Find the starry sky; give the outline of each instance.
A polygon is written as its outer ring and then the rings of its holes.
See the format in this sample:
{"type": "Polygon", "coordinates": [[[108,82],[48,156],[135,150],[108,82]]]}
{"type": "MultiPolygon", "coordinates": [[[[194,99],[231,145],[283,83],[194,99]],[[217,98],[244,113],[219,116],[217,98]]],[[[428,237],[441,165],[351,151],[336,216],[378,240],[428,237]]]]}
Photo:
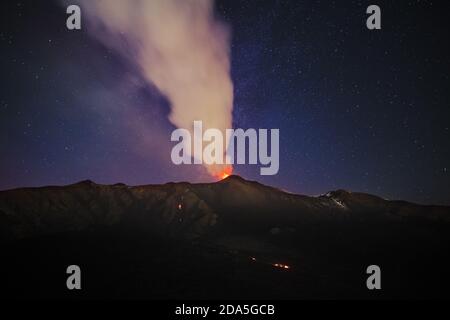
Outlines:
{"type": "MultiPolygon", "coordinates": [[[[276,176],[259,176],[259,166],[235,165],[235,174],[296,193],[318,195],[337,188],[371,193],[390,199],[400,199],[429,204],[450,204],[450,33],[445,1],[324,1],[252,0],[242,1],[216,0],[216,15],[231,26],[231,74],[234,86],[233,127],[238,128],[280,128],[280,170],[276,176]],[[366,7],[371,4],[380,5],[382,12],[382,30],[369,31],[366,27],[366,7]]],[[[92,37],[86,30],[67,31],[65,10],[58,1],[8,1],[1,2],[0,43],[1,50],[0,139],[0,189],[29,186],[62,185],[87,179],[106,184],[121,182],[133,185],[176,181],[207,182],[213,181],[202,166],[174,166],[170,160],[170,134],[175,127],[169,122],[170,102],[154,87],[149,86],[130,63],[92,37]]]]}

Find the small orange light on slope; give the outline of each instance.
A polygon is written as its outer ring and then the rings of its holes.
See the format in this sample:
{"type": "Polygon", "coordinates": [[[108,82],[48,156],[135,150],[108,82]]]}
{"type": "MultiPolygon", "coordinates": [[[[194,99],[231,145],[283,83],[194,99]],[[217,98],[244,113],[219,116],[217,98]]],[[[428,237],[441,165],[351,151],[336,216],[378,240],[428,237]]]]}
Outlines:
{"type": "Polygon", "coordinates": [[[282,264],[277,263],[273,264],[273,266],[278,268],[285,269],[290,269],[290,266],[283,264],[282,264]]]}

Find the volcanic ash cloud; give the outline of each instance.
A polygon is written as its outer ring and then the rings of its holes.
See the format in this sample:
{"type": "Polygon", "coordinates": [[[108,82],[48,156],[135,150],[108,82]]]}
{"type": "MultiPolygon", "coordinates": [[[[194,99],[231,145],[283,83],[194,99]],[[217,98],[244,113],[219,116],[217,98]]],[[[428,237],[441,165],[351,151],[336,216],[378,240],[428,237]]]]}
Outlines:
{"type": "MultiPolygon", "coordinates": [[[[80,0],[83,17],[88,17],[88,25],[86,29],[105,44],[123,55],[137,65],[144,78],[158,88],[171,101],[171,111],[169,119],[176,127],[189,129],[193,136],[193,120],[202,120],[204,129],[217,128],[225,134],[225,129],[232,127],[233,84],[230,77],[229,38],[229,28],[214,17],[213,0],[80,0]]],[[[207,165],[208,171],[213,175],[218,175],[225,170],[224,165],[207,165]]]]}

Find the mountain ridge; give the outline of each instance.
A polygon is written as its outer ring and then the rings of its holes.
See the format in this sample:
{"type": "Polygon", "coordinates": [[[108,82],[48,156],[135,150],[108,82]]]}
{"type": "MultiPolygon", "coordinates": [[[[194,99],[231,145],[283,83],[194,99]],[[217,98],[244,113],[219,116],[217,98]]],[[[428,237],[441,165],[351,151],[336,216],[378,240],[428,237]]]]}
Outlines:
{"type": "Polygon", "coordinates": [[[255,180],[248,180],[238,175],[231,175],[226,178],[215,182],[198,182],[194,183],[186,181],[168,182],[157,184],[149,184],[129,185],[122,182],[118,182],[111,184],[102,184],[89,179],[82,180],[77,182],[65,185],[46,185],[30,187],[20,187],[0,190],[0,193],[13,191],[26,190],[60,188],[64,188],[72,186],[82,185],[89,186],[104,186],[119,187],[136,188],[153,187],[171,185],[187,185],[198,186],[214,184],[233,183],[237,182],[256,185],[290,195],[302,197],[314,198],[327,197],[327,195],[342,195],[344,194],[349,195],[351,194],[368,196],[386,201],[395,202],[402,202],[414,205],[429,207],[441,207],[450,208],[450,205],[432,204],[425,204],[399,199],[386,199],[380,196],[374,194],[344,189],[340,189],[330,190],[324,193],[317,195],[307,195],[289,191],[276,187],[264,184],[261,183],[255,180]]]}
{"type": "Polygon", "coordinates": [[[6,286],[14,296],[25,296],[71,297],[57,276],[75,261],[96,277],[88,278],[83,295],[87,297],[194,298],[286,298],[317,297],[321,298],[374,297],[365,288],[364,270],[369,264],[378,263],[387,272],[383,279],[389,283],[383,290],[384,295],[422,297],[447,290],[450,279],[441,280],[450,266],[448,254],[450,250],[450,207],[423,206],[401,201],[391,201],[367,194],[336,190],[317,197],[297,195],[235,176],[213,183],[193,184],[186,182],[138,186],[128,186],[124,184],[102,185],[86,180],[71,185],[34,188],[23,188],[0,192],[0,245],[4,258],[0,268],[1,274],[8,274],[6,286]],[[423,270],[428,270],[424,279],[436,278],[428,283],[409,282],[417,274],[423,274],[423,270]],[[120,279],[110,286],[109,279],[120,279]],[[34,271],[31,275],[28,268],[31,264],[34,271]]]}
{"type": "Polygon", "coordinates": [[[135,186],[128,186],[124,184],[102,185],[89,180],[85,180],[65,186],[52,186],[32,188],[22,188],[0,191],[0,224],[3,236],[15,238],[26,237],[35,234],[84,229],[89,226],[100,225],[112,225],[126,221],[134,221],[139,227],[145,226],[168,229],[170,234],[181,234],[189,238],[194,238],[208,233],[219,222],[218,226],[230,228],[234,225],[256,225],[271,229],[273,225],[301,225],[307,223],[350,219],[357,220],[388,220],[417,219],[425,221],[450,222],[450,207],[440,206],[424,206],[403,201],[387,200],[368,194],[341,190],[331,191],[323,195],[315,197],[289,193],[282,190],[237,176],[231,176],[220,181],[212,183],[195,183],[183,182],[135,186]]]}

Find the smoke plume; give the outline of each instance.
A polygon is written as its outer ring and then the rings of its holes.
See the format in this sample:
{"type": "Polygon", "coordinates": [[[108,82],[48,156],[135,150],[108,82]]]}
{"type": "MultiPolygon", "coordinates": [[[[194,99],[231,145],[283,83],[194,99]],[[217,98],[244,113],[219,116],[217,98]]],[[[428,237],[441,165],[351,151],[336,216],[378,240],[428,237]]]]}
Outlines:
{"type": "MultiPolygon", "coordinates": [[[[147,81],[158,88],[169,100],[171,104],[170,122],[177,127],[189,129],[193,138],[193,120],[203,120],[203,129],[216,128],[222,131],[225,137],[225,129],[232,127],[233,84],[230,77],[229,40],[229,28],[214,17],[214,0],[82,0],[80,2],[83,18],[88,18],[87,30],[109,47],[117,51],[134,63],[147,81]]],[[[206,167],[212,175],[218,175],[225,170],[230,170],[222,165],[212,165],[206,167]]]]}

